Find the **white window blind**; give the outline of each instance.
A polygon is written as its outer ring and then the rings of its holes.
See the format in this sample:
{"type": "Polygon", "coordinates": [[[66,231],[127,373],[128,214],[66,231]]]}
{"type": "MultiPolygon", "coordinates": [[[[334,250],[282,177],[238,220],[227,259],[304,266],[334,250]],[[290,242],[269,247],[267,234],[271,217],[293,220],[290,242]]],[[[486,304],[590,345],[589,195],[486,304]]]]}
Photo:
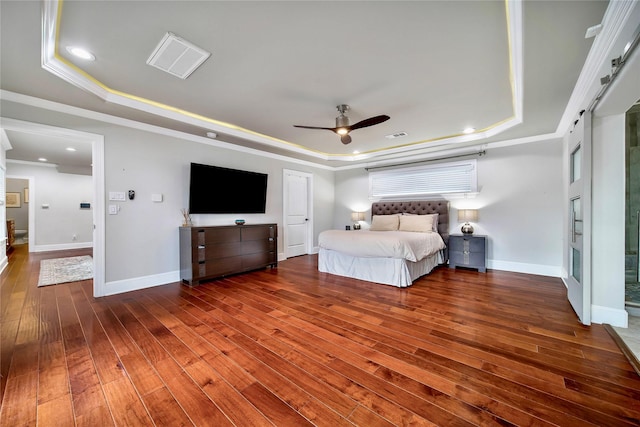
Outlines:
{"type": "Polygon", "coordinates": [[[374,199],[459,193],[470,193],[477,192],[477,161],[473,159],[464,161],[389,170],[375,171],[369,173],[370,192],[369,197],[374,199]]]}

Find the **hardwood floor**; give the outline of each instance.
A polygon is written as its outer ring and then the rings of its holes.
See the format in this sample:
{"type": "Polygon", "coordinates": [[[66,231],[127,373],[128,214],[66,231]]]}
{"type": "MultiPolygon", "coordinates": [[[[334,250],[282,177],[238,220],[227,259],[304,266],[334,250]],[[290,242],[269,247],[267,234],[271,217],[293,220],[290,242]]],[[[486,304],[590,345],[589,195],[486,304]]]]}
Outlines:
{"type": "Polygon", "coordinates": [[[580,326],[567,301],[565,288],[559,279],[495,271],[481,272],[440,268],[406,290],[318,273],[316,256],[302,256],[281,262],[277,268],[231,277],[190,288],[178,283],[94,300],[90,281],[37,288],[39,260],[80,254],[76,253],[29,254],[21,246],[11,255],[9,267],[1,276],[2,352],[0,362],[2,406],[0,412],[0,425],[110,426],[164,425],[239,426],[357,425],[364,426],[415,425],[552,425],[640,425],[640,380],[602,325],[580,326]]]}

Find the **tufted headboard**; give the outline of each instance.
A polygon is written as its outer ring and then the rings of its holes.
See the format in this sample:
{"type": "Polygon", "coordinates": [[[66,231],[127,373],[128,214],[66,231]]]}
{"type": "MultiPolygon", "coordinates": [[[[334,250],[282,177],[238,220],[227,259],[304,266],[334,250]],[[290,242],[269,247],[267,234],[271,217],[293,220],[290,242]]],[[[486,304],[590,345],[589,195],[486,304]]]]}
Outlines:
{"type": "Polygon", "coordinates": [[[372,203],[371,215],[391,215],[399,213],[407,213],[421,215],[438,213],[438,232],[448,246],[449,228],[449,202],[445,200],[423,200],[421,201],[383,202],[372,203]]]}

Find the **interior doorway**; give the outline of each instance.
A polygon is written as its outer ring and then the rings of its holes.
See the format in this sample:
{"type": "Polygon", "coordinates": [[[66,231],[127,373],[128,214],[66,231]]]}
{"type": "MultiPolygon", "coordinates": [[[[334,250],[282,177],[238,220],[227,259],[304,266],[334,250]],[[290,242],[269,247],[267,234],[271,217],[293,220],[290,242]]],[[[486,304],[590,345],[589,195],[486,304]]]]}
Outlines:
{"type": "Polygon", "coordinates": [[[284,246],[285,258],[287,258],[311,253],[313,245],[313,175],[308,173],[285,169],[283,172],[283,214],[284,234],[283,238],[284,246]]]}
{"type": "MultiPolygon", "coordinates": [[[[105,206],[104,199],[105,195],[104,184],[105,180],[104,163],[104,136],[75,130],[8,118],[0,118],[0,128],[6,131],[28,135],[34,138],[40,138],[44,141],[50,140],[54,138],[69,141],[81,142],[90,145],[92,162],[90,166],[91,170],[93,194],[92,207],[93,261],[94,259],[93,272],[94,297],[105,296],[105,206]]],[[[34,209],[36,197],[36,186],[33,180],[29,183],[30,210],[34,209]]],[[[32,221],[29,227],[29,244],[30,248],[34,246],[33,236],[37,230],[38,225],[34,226],[32,221]]],[[[46,142],[42,142],[43,146],[50,146],[46,142]]],[[[5,215],[7,207],[3,207],[5,215]]]]}
{"type": "Polygon", "coordinates": [[[640,205],[640,101],[627,111],[625,123],[625,179],[626,183],[625,192],[625,272],[625,305],[640,308],[640,205]]]}
{"type": "Polygon", "coordinates": [[[30,235],[29,231],[33,229],[33,217],[29,197],[30,188],[33,186],[32,177],[24,176],[15,176],[7,175],[5,183],[6,193],[12,193],[16,202],[11,205],[6,205],[6,221],[13,221],[13,245],[21,245],[29,243],[30,235]]]}

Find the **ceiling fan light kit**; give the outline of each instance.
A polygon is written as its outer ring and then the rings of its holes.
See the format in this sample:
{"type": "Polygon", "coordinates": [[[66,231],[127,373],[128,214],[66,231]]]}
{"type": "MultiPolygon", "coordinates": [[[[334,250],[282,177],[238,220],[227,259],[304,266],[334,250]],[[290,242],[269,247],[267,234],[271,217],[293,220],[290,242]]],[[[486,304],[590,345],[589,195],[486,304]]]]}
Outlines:
{"type": "Polygon", "coordinates": [[[356,123],[353,125],[349,125],[349,119],[345,113],[350,109],[349,105],[341,104],[336,107],[340,115],[336,119],[336,125],[334,128],[296,125],[294,127],[310,129],[318,129],[329,130],[341,136],[341,142],[346,145],[350,143],[352,139],[349,133],[354,130],[379,124],[390,119],[390,117],[386,115],[381,115],[369,118],[356,123]]]}

